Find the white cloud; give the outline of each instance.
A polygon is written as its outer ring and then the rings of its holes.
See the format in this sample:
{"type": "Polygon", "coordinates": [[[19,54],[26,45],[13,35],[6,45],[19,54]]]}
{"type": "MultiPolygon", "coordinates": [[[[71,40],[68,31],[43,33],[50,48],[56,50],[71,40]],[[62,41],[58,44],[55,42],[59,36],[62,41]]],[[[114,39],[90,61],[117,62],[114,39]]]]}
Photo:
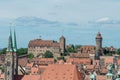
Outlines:
{"type": "Polygon", "coordinates": [[[108,17],[102,17],[104,18],[100,18],[95,21],[97,22],[104,22],[112,20],[108,17]]]}

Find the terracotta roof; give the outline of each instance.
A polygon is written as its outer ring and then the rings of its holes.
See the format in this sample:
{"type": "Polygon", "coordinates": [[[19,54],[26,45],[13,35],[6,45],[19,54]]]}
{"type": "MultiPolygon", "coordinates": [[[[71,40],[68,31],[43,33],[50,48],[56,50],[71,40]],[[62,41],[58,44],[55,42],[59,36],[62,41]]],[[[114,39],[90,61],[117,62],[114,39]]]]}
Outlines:
{"type": "Polygon", "coordinates": [[[106,80],[107,79],[106,75],[97,75],[96,80],[106,80]]]}
{"type": "Polygon", "coordinates": [[[75,58],[89,58],[90,57],[89,54],[85,53],[81,54],[83,53],[72,53],[71,52],[70,57],[75,58]]]}
{"type": "Polygon", "coordinates": [[[28,59],[27,57],[18,57],[18,64],[22,66],[23,67],[25,67],[27,63],[28,59]]]}
{"type": "Polygon", "coordinates": [[[86,65],[86,70],[94,70],[95,66],[93,65],[86,65]]]}
{"type": "Polygon", "coordinates": [[[39,64],[54,64],[54,58],[35,58],[31,61],[36,62],[39,64]]]}
{"type": "Polygon", "coordinates": [[[67,58],[66,61],[67,63],[80,64],[90,64],[91,60],[90,62],[90,58],[67,58]]]}
{"type": "Polygon", "coordinates": [[[0,79],[5,79],[5,74],[0,74],[0,79]]]}
{"type": "Polygon", "coordinates": [[[24,77],[20,80],[41,80],[40,77],[40,75],[24,75],[24,77]]]}
{"type": "MultiPolygon", "coordinates": [[[[104,75],[97,75],[96,78],[96,80],[106,80],[107,77],[104,75]]],[[[90,75],[86,75],[86,80],[90,80],[90,75]]]]}
{"type": "Polygon", "coordinates": [[[14,80],[41,80],[40,77],[40,75],[23,75],[25,76],[19,75],[15,75],[14,78],[14,80]]]}
{"type": "Polygon", "coordinates": [[[95,46],[89,45],[85,45],[80,48],[78,48],[78,52],[79,51],[82,53],[88,53],[92,54],[95,53],[95,46]]]}
{"type": "Polygon", "coordinates": [[[120,65],[120,59],[117,60],[117,65],[120,65]]]}
{"type": "Polygon", "coordinates": [[[44,47],[52,47],[50,46],[55,47],[59,47],[60,46],[59,43],[53,40],[47,40],[35,39],[36,40],[31,40],[28,45],[30,47],[34,47],[38,46],[39,48],[39,46],[44,47]]]}
{"type": "Polygon", "coordinates": [[[102,73],[106,74],[108,71],[106,68],[101,68],[100,71],[100,73],[102,73]]]}
{"type": "Polygon", "coordinates": [[[76,66],[75,65],[67,64],[52,64],[54,65],[49,65],[42,75],[41,78],[44,80],[85,80],[83,78],[83,74],[79,72],[78,71],[76,66]]]}
{"type": "Polygon", "coordinates": [[[114,62],[114,58],[112,57],[109,57],[105,58],[105,63],[108,64],[113,64],[114,62]]]}
{"type": "Polygon", "coordinates": [[[37,67],[32,67],[31,70],[31,74],[38,74],[39,72],[39,68],[37,67]]]}
{"type": "Polygon", "coordinates": [[[27,63],[26,67],[28,67],[32,68],[34,63],[32,61],[31,63],[27,63]]]}

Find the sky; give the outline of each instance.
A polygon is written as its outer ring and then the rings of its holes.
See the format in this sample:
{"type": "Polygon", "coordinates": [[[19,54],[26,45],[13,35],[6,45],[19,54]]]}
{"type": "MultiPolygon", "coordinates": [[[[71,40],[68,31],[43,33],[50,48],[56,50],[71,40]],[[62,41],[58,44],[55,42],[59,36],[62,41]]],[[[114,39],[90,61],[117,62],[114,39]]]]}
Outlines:
{"type": "Polygon", "coordinates": [[[120,30],[120,9],[119,11],[120,5],[120,0],[0,0],[0,48],[2,48],[7,47],[8,43],[9,29],[12,28],[12,32],[13,31],[15,27],[16,31],[18,47],[20,48],[23,47],[27,47],[30,40],[37,39],[37,38],[53,40],[59,41],[60,36],[62,36],[62,35],[66,37],[67,44],[89,45],[95,45],[95,38],[98,32],[101,32],[103,39],[103,47],[109,46],[113,46],[119,49],[120,45],[120,36],[119,38],[120,30]]]}

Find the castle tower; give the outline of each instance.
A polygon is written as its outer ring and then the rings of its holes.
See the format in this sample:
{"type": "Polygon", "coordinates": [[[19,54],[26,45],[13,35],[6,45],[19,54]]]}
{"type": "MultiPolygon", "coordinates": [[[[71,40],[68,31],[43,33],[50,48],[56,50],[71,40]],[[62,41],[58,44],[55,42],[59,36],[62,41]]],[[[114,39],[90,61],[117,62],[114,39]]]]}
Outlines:
{"type": "Polygon", "coordinates": [[[16,35],[15,29],[14,31],[14,43],[13,47],[14,45],[13,49],[14,53],[13,52],[14,58],[14,74],[17,75],[18,73],[18,61],[17,48],[16,35]]]}
{"type": "Polygon", "coordinates": [[[62,54],[65,53],[66,41],[65,37],[63,36],[61,36],[60,39],[60,50],[62,54]]]}
{"type": "Polygon", "coordinates": [[[96,37],[96,48],[95,55],[95,59],[99,59],[100,58],[100,54],[101,54],[100,50],[102,47],[102,37],[100,32],[99,31],[96,37]]]}
{"type": "Polygon", "coordinates": [[[102,37],[100,32],[99,31],[96,37],[96,49],[97,51],[102,48],[102,37]]]}
{"type": "Polygon", "coordinates": [[[5,68],[5,80],[14,80],[14,62],[13,49],[12,36],[11,31],[10,29],[10,34],[8,44],[7,52],[5,58],[5,65],[6,63],[5,68]]]}

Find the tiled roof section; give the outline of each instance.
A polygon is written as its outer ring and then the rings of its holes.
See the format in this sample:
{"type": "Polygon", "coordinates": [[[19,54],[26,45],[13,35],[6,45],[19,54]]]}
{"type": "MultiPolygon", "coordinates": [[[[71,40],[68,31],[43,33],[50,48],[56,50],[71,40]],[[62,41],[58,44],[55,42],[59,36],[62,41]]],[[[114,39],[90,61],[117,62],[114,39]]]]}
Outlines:
{"type": "Polygon", "coordinates": [[[98,60],[93,60],[93,64],[96,66],[99,66],[100,65],[100,61],[98,60]]]}
{"type": "Polygon", "coordinates": [[[31,74],[38,74],[39,70],[39,68],[37,67],[32,67],[31,70],[31,74]]]}
{"type": "MultiPolygon", "coordinates": [[[[108,78],[104,75],[97,75],[96,78],[96,80],[106,80],[108,78]]],[[[90,80],[90,75],[86,75],[86,80],[90,80]]]]}
{"type": "Polygon", "coordinates": [[[31,47],[37,47],[35,46],[42,47],[59,47],[59,43],[53,40],[47,40],[35,39],[36,40],[32,40],[30,41],[28,46],[31,47]]]}
{"type": "Polygon", "coordinates": [[[40,75],[24,75],[24,77],[20,80],[41,80],[40,77],[40,75]]]}
{"type": "Polygon", "coordinates": [[[40,77],[40,75],[23,75],[25,76],[21,75],[15,75],[14,78],[14,80],[41,80],[40,77]]]}
{"type": "Polygon", "coordinates": [[[101,68],[100,71],[100,73],[106,74],[108,72],[107,68],[101,68]]]}
{"type": "Polygon", "coordinates": [[[28,59],[27,57],[18,57],[18,64],[22,66],[23,67],[25,67],[27,63],[28,59]]]}
{"type": "Polygon", "coordinates": [[[67,64],[56,64],[52,65],[49,65],[45,71],[42,75],[42,79],[45,80],[85,80],[83,78],[83,74],[79,72],[78,71],[76,66],[75,65],[67,64]]]}
{"type": "Polygon", "coordinates": [[[120,65],[120,59],[117,59],[117,65],[120,65]]]}
{"type": "Polygon", "coordinates": [[[104,75],[97,75],[96,80],[106,80],[108,78],[104,75]]]}
{"type": "Polygon", "coordinates": [[[95,66],[93,65],[86,65],[86,70],[94,70],[95,66]]]}
{"type": "Polygon", "coordinates": [[[35,58],[31,61],[37,62],[39,64],[54,64],[54,58],[35,58]]]}
{"type": "Polygon", "coordinates": [[[78,52],[79,51],[82,53],[92,53],[90,54],[95,53],[95,46],[91,45],[85,45],[80,48],[78,48],[78,52]]]}
{"type": "Polygon", "coordinates": [[[72,53],[71,52],[70,57],[75,58],[89,58],[90,57],[89,54],[85,53],[81,54],[83,53],[72,53]]]}
{"type": "Polygon", "coordinates": [[[90,58],[67,58],[66,62],[68,63],[77,64],[90,64],[91,60],[90,62],[90,58]]]}
{"type": "Polygon", "coordinates": [[[105,64],[113,64],[114,62],[114,58],[112,57],[108,57],[106,58],[105,59],[105,64]]]}
{"type": "Polygon", "coordinates": [[[26,67],[32,68],[34,63],[32,61],[31,63],[27,63],[26,67]]]}
{"type": "Polygon", "coordinates": [[[0,79],[4,79],[3,80],[5,79],[5,74],[0,74],[0,79]]]}

